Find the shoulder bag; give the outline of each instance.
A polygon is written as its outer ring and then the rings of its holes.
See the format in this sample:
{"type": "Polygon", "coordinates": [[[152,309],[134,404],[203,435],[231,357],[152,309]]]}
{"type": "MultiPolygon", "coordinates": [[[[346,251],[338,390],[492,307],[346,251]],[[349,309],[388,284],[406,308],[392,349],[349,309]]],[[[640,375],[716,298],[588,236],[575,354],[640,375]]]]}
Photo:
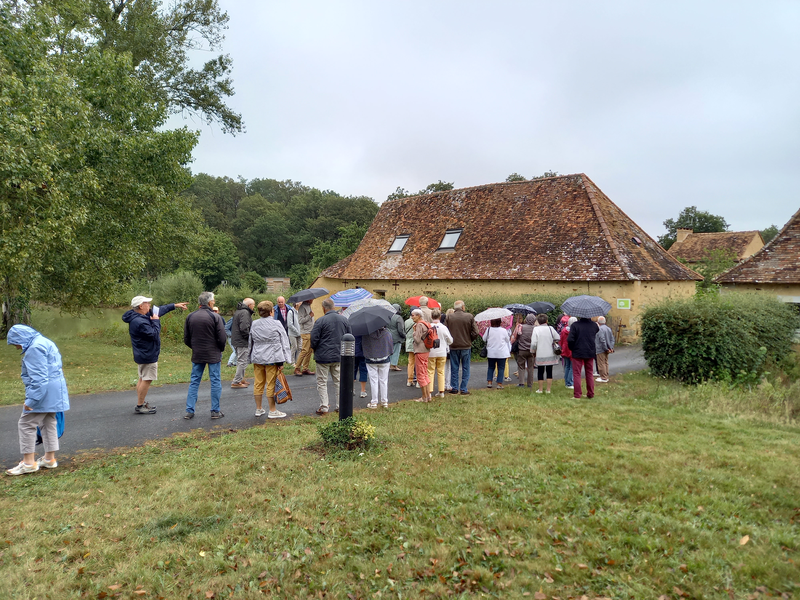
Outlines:
{"type": "MultiPolygon", "coordinates": [[[[488,345],[489,333],[487,333],[487,335],[486,342],[484,342],[484,346],[480,349],[479,354],[480,358],[487,358],[488,356],[488,345]]],[[[492,328],[490,328],[486,331],[490,332],[492,328]]]]}
{"type": "MultiPolygon", "coordinates": [[[[561,356],[562,352],[560,344],[560,336],[559,339],[553,339],[552,343],[553,353],[557,356],[561,356]]],[[[555,330],[551,327],[550,326],[551,333],[555,333],[555,330]]]]}
{"type": "Polygon", "coordinates": [[[279,367],[275,384],[275,398],[277,404],[282,404],[290,400],[293,400],[291,391],[288,385],[288,382],[283,372],[282,367],[279,367]]]}

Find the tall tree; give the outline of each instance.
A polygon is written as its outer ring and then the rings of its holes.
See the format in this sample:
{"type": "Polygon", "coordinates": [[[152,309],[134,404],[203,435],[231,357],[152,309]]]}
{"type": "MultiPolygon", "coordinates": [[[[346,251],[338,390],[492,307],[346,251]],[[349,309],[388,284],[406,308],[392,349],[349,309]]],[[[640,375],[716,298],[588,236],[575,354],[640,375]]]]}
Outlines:
{"type": "MultiPolygon", "coordinates": [[[[169,37],[167,30],[141,27],[134,14],[149,4],[139,1],[19,0],[13,4],[0,3],[0,104],[15,110],[0,110],[0,261],[0,295],[3,305],[3,328],[27,319],[27,304],[34,297],[76,311],[110,297],[118,281],[142,272],[145,267],[173,262],[189,249],[199,225],[187,201],[176,196],[191,183],[187,166],[198,136],[186,129],[163,130],[171,109],[205,110],[229,129],[237,126],[234,118],[219,111],[208,79],[194,78],[208,103],[202,107],[165,92],[168,80],[188,86],[184,62],[172,60],[172,80],[155,74],[169,37]],[[114,18],[106,22],[97,17],[102,6],[111,7],[114,18]],[[146,44],[140,36],[135,48],[121,41],[150,31],[146,44]],[[118,23],[116,31],[108,23],[118,23]]],[[[199,12],[183,11],[184,20],[171,21],[171,30],[208,32],[215,29],[219,13],[203,22],[199,12]]],[[[177,6],[213,9],[215,2],[177,2],[177,6]]]]}
{"type": "Polygon", "coordinates": [[[659,242],[666,250],[676,241],[677,235],[677,229],[691,229],[696,233],[707,233],[727,231],[729,226],[724,218],[705,211],[699,211],[696,206],[691,206],[683,209],[677,219],[667,219],[663,223],[667,230],[667,233],[659,237],[659,242]]]}

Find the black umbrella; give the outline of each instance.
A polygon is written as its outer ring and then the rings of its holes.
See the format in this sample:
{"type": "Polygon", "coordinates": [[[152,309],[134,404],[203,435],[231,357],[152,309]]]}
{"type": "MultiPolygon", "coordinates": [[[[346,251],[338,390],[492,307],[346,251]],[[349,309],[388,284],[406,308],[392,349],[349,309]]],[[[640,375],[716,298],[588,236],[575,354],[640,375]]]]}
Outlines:
{"type": "Polygon", "coordinates": [[[597,296],[582,295],[569,298],[561,304],[561,308],[562,312],[571,316],[589,318],[606,315],[611,309],[611,304],[597,296]]]}
{"type": "Polygon", "coordinates": [[[502,307],[516,314],[529,314],[536,313],[535,309],[527,305],[522,304],[518,303],[511,303],[513,304],[508,304],[502,307]]]}
{"type": "Polygon", "coordinates": [[[288,300],[289,303],[303,302],[317,298],[329,294],[328,290],[324,288],[308,288],[300,291],[291,296],[288,300]]]}
{"type": "Polygon", "coordinates": [[[392,317],[395,313],[382,306],[368,306],[352,314],[349,319],[353,335],[358,336],[368,335],[389,324],[392,317]]]}
{"type": "Polygon", "coordinates": [[[555,309],[555,305],[551,303],[542,301],[538,301],[527,304],[527,306],[531,307],[537,314],[545,313],[551,311],[555,309]]]}

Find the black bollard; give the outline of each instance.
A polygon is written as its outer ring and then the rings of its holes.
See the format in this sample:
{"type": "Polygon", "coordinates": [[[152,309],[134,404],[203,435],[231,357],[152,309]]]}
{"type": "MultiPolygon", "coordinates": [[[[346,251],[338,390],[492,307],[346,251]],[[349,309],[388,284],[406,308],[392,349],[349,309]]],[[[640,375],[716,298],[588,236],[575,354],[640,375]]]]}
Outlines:
{"type": "Polygon", "coordinates": [[[339,421],[351,417],[353,413],[353,390],[354,380],[353,375],[355,363],[355,339],[353,335],[347,333],[342,336],[341,345],[340,380],[339,399],[339,421]]]}

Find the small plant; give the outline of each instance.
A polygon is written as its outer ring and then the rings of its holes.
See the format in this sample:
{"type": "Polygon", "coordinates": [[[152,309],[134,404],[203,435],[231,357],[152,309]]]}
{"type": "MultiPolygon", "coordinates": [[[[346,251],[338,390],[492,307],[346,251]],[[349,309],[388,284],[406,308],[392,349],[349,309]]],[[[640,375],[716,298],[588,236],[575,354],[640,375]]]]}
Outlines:
{"type": "Polygon", "coordinates": [[[318,426],[318,430],[325,447],[335,449],[342,449],[351,450],[367,448],[374,437],[375,431],[375,427],[367,422],[351,416],[345,419],[318,426]]]}

